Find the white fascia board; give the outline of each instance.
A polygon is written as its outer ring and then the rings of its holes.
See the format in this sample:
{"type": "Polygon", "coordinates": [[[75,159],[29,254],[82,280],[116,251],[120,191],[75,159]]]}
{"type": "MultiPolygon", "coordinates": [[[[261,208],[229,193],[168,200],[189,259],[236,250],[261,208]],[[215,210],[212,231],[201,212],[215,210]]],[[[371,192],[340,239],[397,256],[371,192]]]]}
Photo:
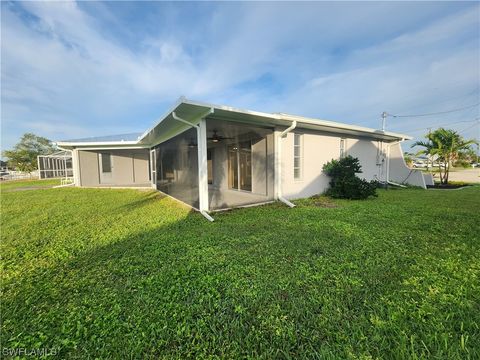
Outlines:
{"type": "Polygon", "coordinates": [[[338,129],[354,131],[361,133],[382,136],[390,137],[394,140],[400,139],[411,140],[412,137],[402,134],[390,132],[384,132],[370,128],[347,124],[326,120],[317,119],[281,113],[268,113],[250,110],[246,110],[228,106],[212,104],[183,99],[183,103],[222,110],[240,113],[278,120],[284,120],[288,121],[288,127],[292,121],[297,121],[299,128],[302,123],[314,126],[328,127],[334,129],[338,129]]]}
{"type": "Polygon", "coordinates": [[[150,146],[125,146],[121,147],[119,146],[108,146],[98,147],[92,146],[88,146],[86,147],[75,147],[75,149],[80,150],[129,150],[149,149],[150,149],[150,146]]]}
{"type": "Polygon", "coordinates": [[[129,147],[142,148],[147,146],[138,144],[138,141],[122,141],[120,142],[57,142],[57,145],[64,148],[69,147],[82,148],[95,146],[93,147],[116,148],[124,148],[129,147]]]}
{"type": "Polygon", "coordinates": [[[327,120],[315,119],[292,115],[284,114],[280,114],[281,118],[291,121],[296,120],[300,123],[316,126],[328,127],[334,129],[338,129],[356,131],[360,133],[365,133],[374,135],[391,137],[397,139],[404,139],[409,140],[413,138],[407,135],[391,132],[383,131],[365,127],[354,125],[345,124],[327,120]]]}
{"type": "Polygon", "coordinates": [[[179,105],[186,101],[185,97],[181,96],[171,108],[162,116],[155,122],[153,126],[152,126],[141,135],[137,140],[138,142],[142,140],[144,138],[151,132],[163,121],[167,118],[169,114],[176,110],[179,105]]]}
{"type": "Polygon", "coordinates": [[[256,116],[269,118],[274,119],[281,119],[281,116],[278,114],[268,113],[250,110],[242,109],[237,108],[223,105],[218,105],[189,100],[188,99],[184,99],[183,103],[204,107],[207,107],[215,109],[246,114],[256,116]]]}
{"type": "Polygon", "coordinates": [[[84,142],[80,143],[74,142],[57,142],[59,146],[74,148],[79,147],[93,146],[100,147],[110,147],[112,146],[125,147],[129,145],[135,145],[139,148],[147,148],[153,146],[153,144],[144,145],[140,145],[142,140],[152,132],[160,124],[183,103],[184,104],[220,110],[259,117],[267,120],[261,123],[268,123],[268,119],[273,120],[274,125],[279,125],[290,126],[293,121],[297,121],[297,127],[300,128],[308,126],[314,130],[325,131],[325,128],[331,129],[331,132],[338,132],[338,130],[343,130],[353,132],[359,135],[365,135],[377,138],[388,138],[393,141],[398,140],[411,140],[412,137],[402,134],[387,132],[359,126],[340,123],[332,121],[311,118],[281,113],[269,113],[243,109],[222,105],[218,105],[196,101],[189,100],[182,96],[176,102],[165,114],[156,121],[154,125],[147,130],[135,141],[109,142],[84,142]]]}
{"type": "Polygon", "coordinates": [[[281,119],[278,115],[274,114],[255,111],[234,108],[229,106],[219,105],[189,100],[184,97],[180,97],[177,101],[163,116],[159,118],[155,124],[141,135],[138,139],[138,142],[142,140],[150,133],[183,103],[184,104],[209,108],[215,110],[215,109],[246,114],[262,117],[268,118],[281,119]]]}

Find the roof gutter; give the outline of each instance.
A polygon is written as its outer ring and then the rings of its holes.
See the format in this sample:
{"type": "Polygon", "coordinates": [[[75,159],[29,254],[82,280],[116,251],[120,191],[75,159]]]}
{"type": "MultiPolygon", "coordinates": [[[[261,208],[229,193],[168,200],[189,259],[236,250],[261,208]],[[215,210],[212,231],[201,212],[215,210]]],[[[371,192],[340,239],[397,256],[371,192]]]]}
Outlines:
{"type": "Polygon", "coordinates": [[[380,131],[360,126],[339,123],[327,120],[315,119],[292,115],[280,113],[280,119],[288,121],[296,120],[299,122],[299,126],[302,127],[301,124],[312,126],[325,128],[324,131],[330,131],[328,129],[332,129],[332,132],[338,132],[338,130],[349,132],[356,132],[360,134],[364,134],[368,136],[379,137],[377,138],[383,137],[390,138],[390,141],[405,140],[405,139],[410,140],[413,138],[403,134],[391,133],[393,132],[380,131]]]}
{"type": "MultiPolygon", "coordinates": [[[[102,148],[102,147],[111,149],[112,148],[120,149],[123,148],[148,148],[147,145],[140,144],[136,141],[130,141],[108,142],[60,142],[62,141],[56,143],[59,148],[62,147],[82,148],[91,147],[102,148]]],[[[67,149],[70,150],[72,149],[67,149]]]]}
{"type": "Polygon", "coordinates": [[[276,165],[277,170],[276,179],[277,195],[277,199],[285,204],[291,208],[296,207],[293,203],[283,197],[282,190],[282,140],[286,137],[288,133],[295,129],[297,125],[297,121],[295,119],[290,126],[281,133],[279,134],[277,144],[277,167],[276,165]]]}

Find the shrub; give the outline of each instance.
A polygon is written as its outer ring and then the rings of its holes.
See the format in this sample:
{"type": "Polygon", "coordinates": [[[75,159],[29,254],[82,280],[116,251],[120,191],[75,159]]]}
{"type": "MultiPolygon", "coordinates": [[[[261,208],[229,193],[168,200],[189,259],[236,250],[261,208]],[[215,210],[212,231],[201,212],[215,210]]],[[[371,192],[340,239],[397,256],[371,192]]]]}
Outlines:
{"type": "Polygon", "coordinates": [[[328,195],[334,198],[359,199],[365,199],[371,196],[377,196],[376,191],[378,184],[376,181],[367,181],[356,176],[357,173],[361,173],[361,166],[358,159],[351,156],[347,156],[339,160],[334,159],[323,166],[323,170],[327,175],[331,177],[330,186],[326,193],[328,195]]]}

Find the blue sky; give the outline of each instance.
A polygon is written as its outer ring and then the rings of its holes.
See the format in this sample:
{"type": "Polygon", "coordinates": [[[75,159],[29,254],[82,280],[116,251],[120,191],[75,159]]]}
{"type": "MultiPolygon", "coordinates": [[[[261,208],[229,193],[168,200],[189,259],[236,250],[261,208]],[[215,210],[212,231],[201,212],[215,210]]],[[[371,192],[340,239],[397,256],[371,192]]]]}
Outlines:
{"type": "MultiPolygon", "coordinates": [[[[290,113],[378,128],[382,110],[398,115],[437,112],[460,108],[480,102],[480,4],[475,2],[288,2],[276,3],[248,2],[242,3],[220,2],[1,2],[1,97],[2,149],[11,147],[24,132],[33,132],[53,140],[144,131],[182,95],[190,99],[263,111],[290,113]]],[[[460,131],[467,137],[479,137],[479,105],[462,111],[435,116],[411,118],[388,118],[387,129],[419,137],[431,126],[443,125],[460,131]]]]}

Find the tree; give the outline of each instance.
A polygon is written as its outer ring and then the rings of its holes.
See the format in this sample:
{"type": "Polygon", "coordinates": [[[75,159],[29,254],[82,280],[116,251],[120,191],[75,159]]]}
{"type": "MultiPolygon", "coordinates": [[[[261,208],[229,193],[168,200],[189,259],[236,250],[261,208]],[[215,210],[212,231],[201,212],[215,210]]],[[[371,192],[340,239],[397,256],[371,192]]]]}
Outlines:
{"type": "Polygon", "coordinates": [[[428,141],[417,141],[411,147],[418,146],[425,148],[418,152],[418,154],[425,154],[433,158],[436,158],[438,164],[440,180],[441,184],[448,184],[449,174],[451,165],[470,150],[470,145],[475,144],[476,140],[466,140],[459,134],[453,130],[440,128],[424,136],[428,141]]]}
{"type": "Polygon", "coordinates": [[[13,150],[7,150],[3,152],[3,156],[7,159],[8,165],[13,168],[26,172],[30,172],[37,169],[37,155],[44,155],[52,153],[55,149],[51,141],[43,137],[38,136],[32,133],[25,133],[20,140],[14,147],[13,150]]]}
{"type": "Polygon", "coordinates": [[[404,152],[404,158],[405,162],[408,167],[412,167],[414,162],[414,158],[413,160],[414,154],[408,152],[404,152]]]}
{"type": "Polygon", "coordinates": [[[453,166],[458,167],[462,167],[466,168],[471,167],[471,164],[476,162],[477,156],[477,154],[473,148],[468,148],[465,152],[461,152],[458,157],[453,164],[453,166]]]}

